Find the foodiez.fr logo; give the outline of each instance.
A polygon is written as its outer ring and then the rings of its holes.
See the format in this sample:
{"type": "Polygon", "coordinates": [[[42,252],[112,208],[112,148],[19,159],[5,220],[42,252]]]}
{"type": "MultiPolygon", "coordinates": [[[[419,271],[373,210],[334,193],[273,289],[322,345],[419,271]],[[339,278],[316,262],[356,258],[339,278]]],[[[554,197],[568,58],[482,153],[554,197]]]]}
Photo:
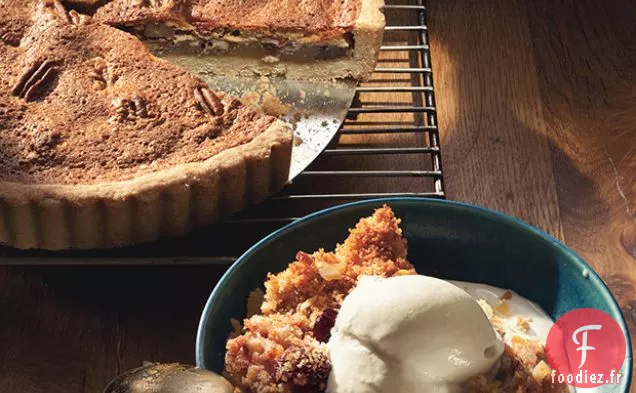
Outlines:
{"type": "Polygon", "coordinates": [[[606,384],[617,384],[621,382],[622,375],[618,372],[624,362],[626,353],[626,341],[622,330],[618,323],[609,315],[599,310],[590,308],[572,310],[559,318],[550,330],[546,345],[546,355],[552,370],[551,378],[553,383],[562,383],[581,388],[588,388],[600,386],[606,384]]]}

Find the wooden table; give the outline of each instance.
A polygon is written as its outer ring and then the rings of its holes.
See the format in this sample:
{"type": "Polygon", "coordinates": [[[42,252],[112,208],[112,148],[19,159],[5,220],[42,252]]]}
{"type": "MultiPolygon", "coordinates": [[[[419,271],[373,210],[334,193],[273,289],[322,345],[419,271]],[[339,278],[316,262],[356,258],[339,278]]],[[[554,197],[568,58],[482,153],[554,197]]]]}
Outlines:
{"type": "MultiPolygon", "coordinates": [[[[429,17],[446,183],[449,198],[489,207],[526,220],[564,241],[600,273],[619,300],[632,331],[636,328],[636,47],[636,5],[633,1],[553,0],[511,1],[429,0],[429,17]]],[[[108,380],[121,371],[138,366],[143,360],[193,362],[195,329],[205,300],[224,268],[218,266],[148,267],[100,267],[0,268],[0,392],[41,393],[100,392],[108,380]]]]}

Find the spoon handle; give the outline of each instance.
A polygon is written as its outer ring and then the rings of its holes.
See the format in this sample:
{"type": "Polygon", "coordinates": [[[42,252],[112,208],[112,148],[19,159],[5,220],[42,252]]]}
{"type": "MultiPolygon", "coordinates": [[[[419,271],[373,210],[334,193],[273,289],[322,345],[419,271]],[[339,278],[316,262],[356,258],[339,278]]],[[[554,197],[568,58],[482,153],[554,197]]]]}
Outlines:
{"type": "Polygon", "coordinates": [[[148,363],[138,368],[127,371],[117,377],[106,386],[103,393],[193,393],[197,392],[216,393],[234,393],[234,388],[231,383],[221,376],[213,372],[192,366],[175,363],[166,364],[148,363]]]}

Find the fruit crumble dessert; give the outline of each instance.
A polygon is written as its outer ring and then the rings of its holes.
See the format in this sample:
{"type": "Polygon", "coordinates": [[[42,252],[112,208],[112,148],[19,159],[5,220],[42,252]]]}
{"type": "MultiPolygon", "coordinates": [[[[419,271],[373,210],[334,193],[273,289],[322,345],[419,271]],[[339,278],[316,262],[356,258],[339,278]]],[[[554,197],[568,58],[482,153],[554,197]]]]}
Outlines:
{"type": "MultiPolygon", "coordinates": [[[[341,364],[341,347],[364,352],[362,359],[376,359],[378,370],[384,370],[382,362],[390,363],[382,350],[387,341],[374,341],[374,337],[384,334],[383,340],[396,340],[390,326],[402,324],[389,317],[405,307],[407,324],[409,319],[421,323],[414,315],[418,313],[430,320],[432,325],[447,317],[443,304],[409,311],[408,304],[416,301],[415,296],[407,295],[404,305],[394,307],[386,297],[398,298],[400,290],[385,294],[380,288],[389,284],[407,288],[409,282],[420,277],[433,285],[441,285],[438,293],[426,294],[430,299],[443,298],[444,285],[453,287],[451,296],[454,307],[463,307],[476,318],[486,320],[485,342],[496,337],[501,344],[499,354],[492,347],[483,352],[493,360],[484,371],[463,380],[458,387],[463,393],[530,392],[558,393],[569,391],[566,385],[552,384],[549,380],[550,371],[542,343],[524,338],[522,334],[511,334],[502,322],[506,295],[497,306],[474,301],[467,292],[445,281],[418,275],[407,259],[407,243],[399,226],[400,221],[387,205],[375,211],[372,216],[360,220],[344,242],[331,251],[320,249],[310,254],[300,251],[287,269],[277,274],[269,274],[265,282],[265,290],[259,314],[249,317],[229,339],[226,346],[225,375],[237,387],[236,392],[255,393],[290,393],[349,392],[386,391],[376,386],[349,389],[341,381],[338,387],[335,366],[341,364]],[[346,341],[362,331],[365,323],[369,325],[362,342],[349,347],[346,341]],[[373,301],[378,301],[378,309],[387,311],[381,316],[364,317],[376,313],[373,301]],[[363,286],[377,292],[362,293],[363,286]],[[376,352],[384,354],[386,358],[376,357],[376,352]],[[373,317],[385,322],[374,323],[373,317]],[[332,343],[338,339],[338,347],[332,343]]],[[[521,318],[517,322],[520,331],[530,328],[532,320],[521,318]]],[[[347,368],[365,371],[355,362],[348,362],[347,368]]],[[[401,326],[398,336],[412,334],[401,326]]],[[[345,376],[354,380],[359,374],[352,372],[345,376]]],[[[413,290],[417,291],[417,285],[412,285],[413,290]]]]}

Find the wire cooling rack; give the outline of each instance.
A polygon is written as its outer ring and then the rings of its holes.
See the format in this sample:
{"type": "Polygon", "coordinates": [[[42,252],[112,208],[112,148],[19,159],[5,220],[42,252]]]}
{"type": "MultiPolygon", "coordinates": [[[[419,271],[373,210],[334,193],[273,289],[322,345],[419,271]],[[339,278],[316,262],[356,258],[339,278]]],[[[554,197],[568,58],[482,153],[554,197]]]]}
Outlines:
{"type": "Polygon", "coordinates": [[[383,197],[407,196],[445,198],[445,194],[429,42],[426,8],[423,0],[401,0],[387,3],[385,10],[387,25],[379,62],[372,79],[358,87],[354,103],[338,135],[316,161],[278,195],[272,197],[262,204],[208,228],[196,230],[187,236],[115,250],[49,252],[41,251],[20,251],[8,248],[0,248],[0,257],[10,263],[23,264],[157,264],[230,263],[239,255],[261,238],[284,225],[313,211],[351,201],[383,197]]]}

